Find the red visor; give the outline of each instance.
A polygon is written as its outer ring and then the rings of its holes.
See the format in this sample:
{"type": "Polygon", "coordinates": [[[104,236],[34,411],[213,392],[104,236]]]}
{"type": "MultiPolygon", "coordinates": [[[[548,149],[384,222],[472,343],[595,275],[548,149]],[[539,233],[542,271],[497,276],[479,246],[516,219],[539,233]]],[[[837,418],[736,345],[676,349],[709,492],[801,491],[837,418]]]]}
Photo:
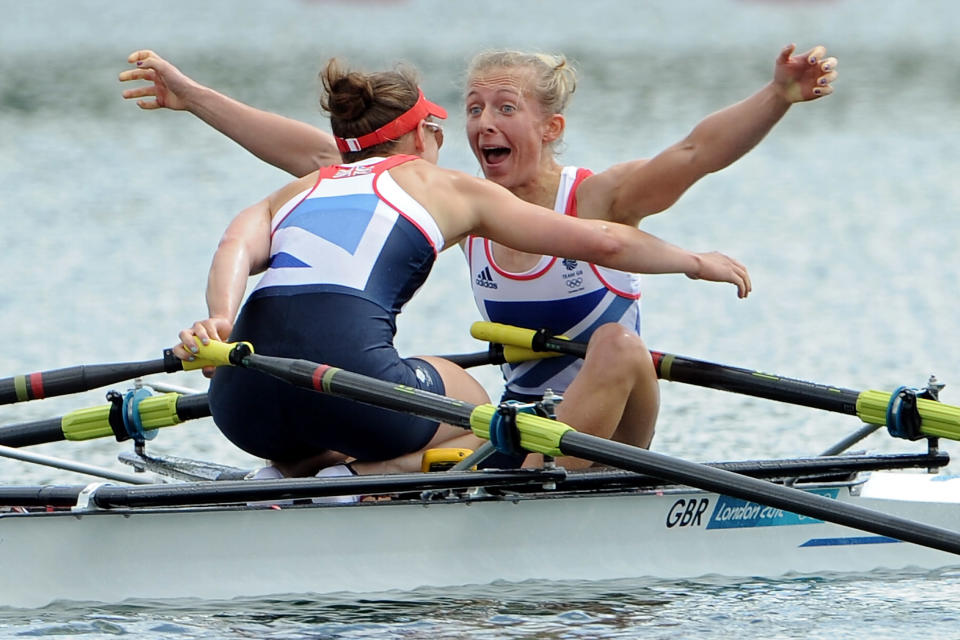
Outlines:
{"type": "Polygon", "coordinates": [[[393,120],[372,132],[356,138],[345,138],[335,137],[338,149],[342,152],[355,152],[382,143],[396,140],[416,127],[420,121],[429,116],[433,116],[444,119],[448,116],[445,109],[425,98],[422,90],[418,90],[419,94],[418,100],[410,109],[393,120]]]}

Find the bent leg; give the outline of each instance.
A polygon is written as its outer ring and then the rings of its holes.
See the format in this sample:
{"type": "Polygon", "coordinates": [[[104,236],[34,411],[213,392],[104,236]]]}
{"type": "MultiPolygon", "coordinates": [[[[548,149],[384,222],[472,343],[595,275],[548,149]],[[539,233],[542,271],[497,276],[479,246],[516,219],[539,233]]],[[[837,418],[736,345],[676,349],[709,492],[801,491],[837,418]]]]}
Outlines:
{"type": "MultiPolygon", "coordinates": [[[[601,326],[590,339],[582,368],[565,393],[557,411],[557,418],[581,432],[639,447],[648,448],[652,440],[659,408],[659,384],[649,351],[640,337],[618,324],[612,323],[601,326]]],[[[590,462],[565,456],[557,461],[565,467],[572,469],[588,467],[590,462]]]]}
{"type": "MultiPolygon", "coordinates": [[[[427,445],[418,451],[385,461],[354,463],[353,467],[359,474],[371,474],[413,472],[420,470],[423,452],[428,449],[442,447],[476,449],[485,441],[463,428],[441,422],[436,432],[427,445]]],[[[489,402],[489,398],[482,385],[461,367],[447,360],[432,356],[420,357],[431,364],[440,375],[444,383],[445,395],[474,404],[483,404],[489,402]]]]}

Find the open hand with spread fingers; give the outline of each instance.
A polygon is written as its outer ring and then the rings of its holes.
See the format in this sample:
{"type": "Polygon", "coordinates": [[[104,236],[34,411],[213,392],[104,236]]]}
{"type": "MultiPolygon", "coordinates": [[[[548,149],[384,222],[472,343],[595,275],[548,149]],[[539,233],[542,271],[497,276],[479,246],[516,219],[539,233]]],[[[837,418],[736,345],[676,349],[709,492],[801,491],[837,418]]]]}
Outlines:
{"type": "Polygon", "coordinates": [[[829,95],[833,92],[832,82],[837,78],[837,58],[826,56],[826,48],[819,45],[800,55],[793,55],[796,45],[790,44],[782,49],[776,61],[773,82],[783,97],[790,103],[814,100],[829,95]]]}
{"type": "Polygon", "coordinates": [[[153,84],[124,90],[121,95],[126,99],[138,98],[137,104],[140,108],[149,110],[163,108],[182,110],[188,108],[184,95],[193,88],[199,88],[198,84],[184,74],[177,68],[150,50],[138,50],[129,55],[128,61],[136,67],[121,72],[117,78],[122,82],[144,80],[153,84]]]}

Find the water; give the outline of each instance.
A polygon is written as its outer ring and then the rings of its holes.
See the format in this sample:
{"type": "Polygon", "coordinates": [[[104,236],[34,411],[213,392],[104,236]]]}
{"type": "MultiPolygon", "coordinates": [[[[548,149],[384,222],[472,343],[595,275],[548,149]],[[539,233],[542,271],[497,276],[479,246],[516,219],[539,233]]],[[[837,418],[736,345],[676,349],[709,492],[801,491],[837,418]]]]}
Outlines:
{"type": "Polygon", "coordinates": [[[798,578],[777,580],[703,580],[696,582],[613,581],[605,583],[528,583],[446,591],[430,590],[365,597],[291,595],[260,599],[219,602],[134,600],[120,605],[106,606],[95,603],[61,603],[28,612],[0,612],[0,631],[8,636],[105,638],[126,633],[146,638],[303,638],[348,639],[382,638],[411,639],[495,638],[540,639],[651,638],[656,639],[754,637],[809,639],[866,638],[900,640],[905,627],[922,621],[924,635],[954,639],[959,618],[953,605],[960,593],[960,580],[955,572],[929,575],[873,575],[869,577],[798,578]],[[938,598],[921,595],[936,587],[938,598]],[[911,612],[904,621],[904,608],[911,612]]]}
{"type": "MultiPolygon", "coordinates": [[[[931,373],[948,383],[941,399],[955,405],[960,347],[953,333],[957,316],[958,164],[960,62],[950,54],[960,15],[951,1],[873,3],[857,0],[805,3],[720,0],[667,3],[545,2],[468,4],[437,2],[169,2],[157,7],[99,2],[25,3],[0,0],[0,263],[8,274],[0,290],[0,376],[84,363],[152,359],[189,323],[205,314],[203,288],[210,257],[223,228],[235,213],[288,180],[185,113],[142,112],[121,100],[116,76],[131,50],[152,47],[197,79],[262,108],[323,125],[316,103],[316,71],[333,54],[371,69],[403,58],[422,69],[426,93],[452,109],[441,163],[475,174],[458,105],[464,65],[473,53],[491,45],[563,51],[577,61],[581,84],[569,111],[564,160],[597,169],[653,153],[678,140],[703,116],[750,94],[768,81],[774,56],[790,40],[805,48],[822,41],[840,61],[836,95],[817,103],[795,106],[760,146],[735,165],[700,182],[672,209],[643,223],[645,229],[689,249],[725,251],[749,265],[755,292],[738,302],[731,287],[667,276],[646,278],[644,326],[647,343],[658,350],[855,389],[923,385],[931,373]]],[[[225,603],[182,602],[97,606],[60,603],[32,612],[3,611],[0,635],[104,637],[128,632],[143,637],[692,637],[893,637],[919,627],[942,637],[960,637],[950,602],[957,600],[957,576],[939,575],[731,582],[576,584],[531,584],[365,600],[306,596],[225,603]]],[[[666,382],[655,449],[695,460],[816,454],[857,427],[856,419],[666,382]]],[[[481,347],[467,334],[474,312],[463,257],[451,249],[401,318],[398,345],[404,354],[471,352],[481,347]]],[[[208,420],[169,429],[149,446],[160,453],[255,465],[223,439],[208,420]]],[[[0,425],[45,418],[105,402],[100,391],[0,408],[0,425]]],[[[120,469],[113,441],[42,445],[34,451],[120,469]]],[[[2,483],[83,482],[83,477],[12,461],[2,461],[2,483]]],[[[879,432],[862,445],[877,452],[920,449],[879,432]]],[[[493,396],[500,394],[497,372],[476,371],[493,396]]],[[[202,389],[199,374],[178,374],[169,381],[202,389]]]]}

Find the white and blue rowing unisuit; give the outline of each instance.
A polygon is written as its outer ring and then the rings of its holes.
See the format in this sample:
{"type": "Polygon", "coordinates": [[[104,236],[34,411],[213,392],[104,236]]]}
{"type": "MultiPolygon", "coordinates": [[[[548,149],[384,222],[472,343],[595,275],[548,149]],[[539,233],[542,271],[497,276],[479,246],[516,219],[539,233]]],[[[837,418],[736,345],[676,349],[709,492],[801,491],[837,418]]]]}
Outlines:
{"type": "MultiPolygon", "coordinates": [[[[639,334],[640,329],[640,276],[576,260],[545,256],[531,269],[523,273],[511,273],[495,264],[490,240],[472,236],[468,239],[467,254],[474,296],[479,310],[484,320],[535,329],[543,328],[585,343],[597,328],[605,323],[616,322],[639,334]]],[[[561,394],[569,386],[582,365],[581,359],[565,356],[502,366],[506,385],[505,398],[525,400],[541,397],[546,388],[561,394]]],[[[553,209],[559,213],[576,216],[576,190],[583,180],[593,174],[589,170],[565,166],[553,209]]]]}
{"type": "MultiPolygon", "coordinates": [[[[387,170],[415,157],[394,156],[321,169],[314,186],[287,202],[273,217],[270,264],[241,310],[229,339],[250,341],[259,354],[304,359],[443,394],[443,382],[433,367],[419,359],[401,359],[393,346],[396,315],[425,280],[443,244],[443,237],[433,217],[394,181],[387,170]]],[[[423,448],[435,432],[438,423],[300,389],[258,372],[237,368],[223,368],[215,376],[210,387],[210,404],[215,423],[233,443],[253,455],[277,461],[299,460],[331,448],[364,461],[388,459],[423,448]]]]}

